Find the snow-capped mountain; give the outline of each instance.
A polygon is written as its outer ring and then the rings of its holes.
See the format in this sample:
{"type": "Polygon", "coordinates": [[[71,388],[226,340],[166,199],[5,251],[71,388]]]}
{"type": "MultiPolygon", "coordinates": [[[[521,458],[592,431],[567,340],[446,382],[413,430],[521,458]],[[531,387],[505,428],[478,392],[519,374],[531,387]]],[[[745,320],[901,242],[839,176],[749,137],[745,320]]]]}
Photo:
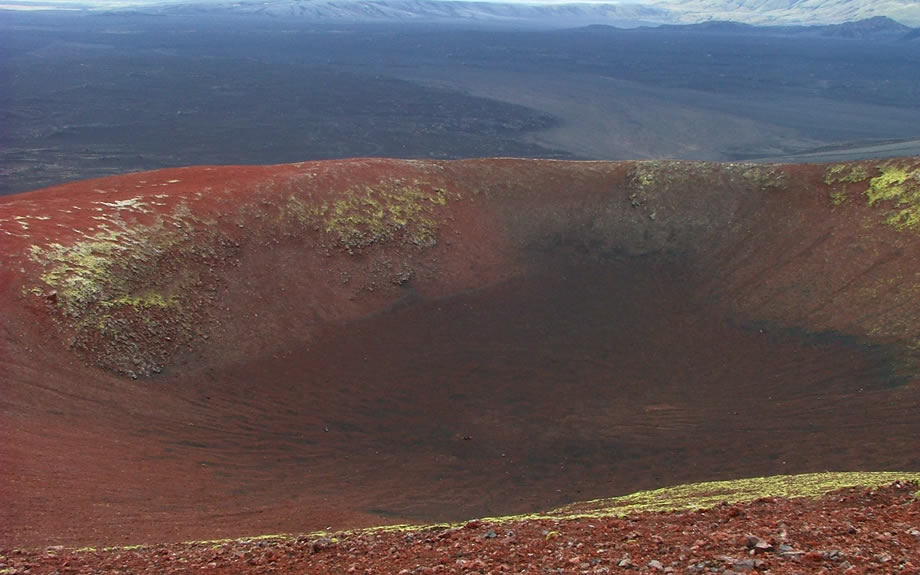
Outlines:
{"type": "Polygon", "coordinates": [[[625,26],[668,24],[694,24],[716,21],[729,21],[757,25],[828,25],[885,17],[909,26],[920,27],[920,0],[559,0],[5,0],[0,6],[4,9],[66,8],[71,9],[134,10],[176,12],[229,12],[314,20],[479,22],[484,23],[520,23],[541,26],[564,26],[594,24],[625,26]]]}
{"type": "Polygon", "coordinates": [[[241,0],[226,2],[219,0],[200,0],[192,3],[174,4],[171,9],[211,10],[218,8],[247,13],[320,20],[376,20],[514,22],[542,25],[607,24],[622,26],[666,24],[692,24],[713,21],[730,21],[758,25],[806,25],[837,24],[884,16],[910,26],[920,26],[920,2],[913,0],[660,0],[573,2],[537,0],[531,2],[510,0],[488,1],[440,0],[241,0]]]}
{"type": "Polygon", "coordinates": [[[762,25],[834,24],[862,20],[874,17],[884,16],[911,26],[920,25],[920,3],[915,0],[648,0],[647,4],[667,11],[681,23],[695,23],[711,20],[731,21],[762,25]]]}

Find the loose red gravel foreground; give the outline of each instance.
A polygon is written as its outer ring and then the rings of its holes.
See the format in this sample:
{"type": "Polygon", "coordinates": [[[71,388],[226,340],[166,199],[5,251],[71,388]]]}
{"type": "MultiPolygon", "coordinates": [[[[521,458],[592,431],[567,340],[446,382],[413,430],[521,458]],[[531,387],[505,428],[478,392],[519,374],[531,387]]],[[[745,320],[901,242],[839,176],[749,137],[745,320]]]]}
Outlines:
{"type": "Polygon", "coordinates": [[[178,544],[76,551],[53,546],[39,551],[0,550],[0,568],[5,574],[98,573],[293,573],[423,574],[436,573],[718,573],[725,575],[740,573],[792,574],[797,573],[920,573],[920,505],[916,483],[896,482],[880,489],[851,488],[832,492],[818,499],[761,499],[745,504],[722,504],[707,510],[678,513],[642,513],[621,518],[557,519],[500,522],[472,521],[457,527],[422,528],[406,531],[345,533],[295,537],[178,544]]]}

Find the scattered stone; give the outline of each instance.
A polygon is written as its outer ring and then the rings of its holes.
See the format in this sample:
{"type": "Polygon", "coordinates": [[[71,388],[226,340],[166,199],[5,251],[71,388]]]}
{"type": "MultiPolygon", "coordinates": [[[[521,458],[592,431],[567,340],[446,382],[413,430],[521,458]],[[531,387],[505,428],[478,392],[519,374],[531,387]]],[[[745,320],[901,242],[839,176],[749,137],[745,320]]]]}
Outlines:
{"type": "Polygon", "coordinates": [[[213,544],[158,545],[140,549],[116,549],[76,553],[68,549],[38,548],[33,551],[0,548],[0,575],[51,575],[55,573],[142,573],[215,571],[226,572],[382,573],[424,575],[459,572],[504,574],[527,572],[526,567],[545,566],[539,573],[686,573],[696,575],[731,575],[833,573],[876,573],[919,574],[920,546],[913,545],[917,523],[911,494],[882,493],[871,505],[846,494],[817,503],[801,502],[816,515],[798,516],[784,538],[779,533],[793,506],[780,498],[774,505],[785,507],[775,510],[746,507],[749,524],[726,525],[728,507],[712,512],[700,523],[700,512],[678,515],[657,514],[627,519],[572,521],[563,529],[553,520],[512,523],[517,535],[512,539],[506,525],[479,519],[451,529],[424,528],[418,531],[340,534],[338,538],[309,535],[286,539],[255,539],[213,544]],[[861,537],[854,537],[846,530],[847,520],[859,521],[861,537]],[[710,518],[721,513],[718,529],[709,530],[710,518]],[[835,514],[827,512],[827,505],[836,505],[835,514]],[[769,533],[768,540],[750,533],[769,533]],[[795,550],[797,544],[808,551],[795,550]]]}
{"type": "Polygon", "coordinates": [[[751,559],[746,559],[735,562],[732,567],[735,571],[743,573],[748,573],[754,570],[762,562],[757,560],[751,559]]]}
{"type": "Polygon", "coordinates": [[[757,554],[774,551],[774,546],[769,542],[753,535],[747,535],[747,546],[751,551],[752,554],[757,554]]]}
{"type": "Polygon", "coordinates": [[[805,551],[797,550],[791,546],[783,544],[779,546],[777,554],[781,557],[788,559],[797,559],[802,557],[807,554],[805,551]]]}
{"type": "Polygon", "coordinates": [[[459,528],[451,528],[445,530],[438,535],[438,539],[449,539],[461,529],[459,528]]]}
{"type": "Polygon", "coordinates": [[[803,554],[803,559],[815,563],[820,563],[824,561],[824,554],[820,552],[815,551],[811,551],[803,554]]]}
{"type": "Polygon", "coordinates": [[[311,549],[312,553],[318,553],[322,551],[326,550],[334,546],[336,544],[328,537],[322,537],[312,541],[311,544],[311,549]]]}

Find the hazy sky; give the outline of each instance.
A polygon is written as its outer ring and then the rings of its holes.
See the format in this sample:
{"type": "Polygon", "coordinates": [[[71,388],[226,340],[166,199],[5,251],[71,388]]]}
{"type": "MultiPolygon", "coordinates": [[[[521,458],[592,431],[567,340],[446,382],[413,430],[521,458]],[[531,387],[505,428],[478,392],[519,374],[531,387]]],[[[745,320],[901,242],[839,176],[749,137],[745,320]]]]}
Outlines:
{"type": "MultiPolygon", "coordinates": [[[[39,4],[43,5],[52,4],[58,5],[71,4],[86,5],[90,4],[127,6],[136,5],[189,2],[191,0],[4,0],[0,2],[0,6],[5,6],[39,4]]],[[[606,0],[503,0],[501,1],[512,3],[537,4],[564,4],[568,3],[617,4],[625,3],[634,4],[644,4],[643,0],[606,0]]],[[[229,0],[195,0],[195,2],[220,2],[225,3],[229,0]]],[[[342,2],[350,0],[312,0],[319,2],[342,2]]],[[[254,0],[242,0],[248,2],[254,0]]]]}
{"type": "MultiPolygon", "coordinates": [[[[0,0],[0,7],[13,7],[17,5],[88,5],[125,6],[173,3],[202,2],[215,2],[226,3],[231,0],[0,0]]],[[[590,4],[641,4],[648,3],[643,0],[500,0],[507,3],[540,4],[546,5],[575,3],[590,4]]],[[[318,2],[346,2],[350,0],[311,0],[318,2]]],[[[258,1],[256,0],[240,0],[247,2],[258,1]]]]}

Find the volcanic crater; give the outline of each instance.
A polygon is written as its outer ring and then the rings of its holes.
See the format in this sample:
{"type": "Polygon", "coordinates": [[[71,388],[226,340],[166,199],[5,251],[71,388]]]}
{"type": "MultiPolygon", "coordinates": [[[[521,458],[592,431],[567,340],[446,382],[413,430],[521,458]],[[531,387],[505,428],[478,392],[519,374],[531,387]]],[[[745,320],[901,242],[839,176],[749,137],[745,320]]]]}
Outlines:
{"type": "Polygon", "coordinates": [[[920,320],[920,158],[830,165],[719,164],[669,161],[589,162],[510,159],[439,161],[360,159],[264,166],[192,167],[122,175],[0,197],[0,546],[129,544],[466,519],[547,509],[571,502],[688,482],[833,470],[920,470],[917,364],[920,320]]]}

